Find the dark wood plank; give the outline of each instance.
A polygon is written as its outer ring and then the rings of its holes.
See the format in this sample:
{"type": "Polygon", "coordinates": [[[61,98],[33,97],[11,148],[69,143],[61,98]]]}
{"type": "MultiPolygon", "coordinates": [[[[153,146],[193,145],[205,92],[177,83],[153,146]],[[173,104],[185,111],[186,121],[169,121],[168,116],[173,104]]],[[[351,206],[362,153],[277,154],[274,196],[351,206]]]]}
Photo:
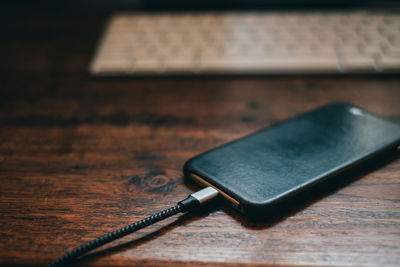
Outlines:
{"type": "MultiPolygon", "coordinates": [[[[87,16],[61,13],[50,17],[45,11],[36,17],[27,11],[26,20],[16,19],[6,29],[9,38],[0,39],[0,48],[3,53],[0,104],[0,265],[45,265],[70,249],[104,233],[140,219],[174,204],[197,188],[184,183],[181,169],[186,159],[216,146],[302,112],[332,101],[348,101],[400,122],[400,78],[396,76],[322,76],[214,77],[103,79],[89,76],[86,71],[90,57],[104,20],[104,15],[87,16]]],[[[85,258],[83,264],[102,266],[156,265],[161,266],[212,266],[218,263],[231,267],[244,262],[249,265],[271,265],[396,266],[400,261],[400,159],[394,157],[377,161],[369,168],[349,175],[348,180],[330,188],[325,187],[278,217],[262,223],[251,222],[222,204],[195,214],[171,218],[118,241],[85,258]]]]}

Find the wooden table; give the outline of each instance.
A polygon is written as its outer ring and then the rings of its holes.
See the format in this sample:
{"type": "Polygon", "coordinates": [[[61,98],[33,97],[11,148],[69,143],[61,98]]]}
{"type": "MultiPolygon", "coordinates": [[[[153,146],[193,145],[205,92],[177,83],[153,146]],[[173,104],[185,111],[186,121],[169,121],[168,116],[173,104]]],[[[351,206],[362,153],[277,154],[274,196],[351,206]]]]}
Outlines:
{"type": "MultiPolygon", "coordinates": [[[[10,3],[1,9],[4,38],[0,39],[1,56],[0,129],[0,265],[45,265],[69,250],[104,233],[133,222],[172,205],[198,188],[183,182],[182,165],[192,156],[281,120],[332,101],[346,101],[356,104],[400,123],[400,76],[279,76],[135,78],[92,78],[87,72],[88,63],[108,12],[77,11],[73,8],[53,11],[28,5],[22,10],[10,3]]],[[[345,182],[322,189],[276,218],[260,223],[252,222],[222,204],[191,215],[177,216],[124,238],[83,259],[83,265],[102,266],[154,265],[159,266],[269,265],[296,266],[320,265],[339,266],[400,266],[400,159],[395,157],[379,160],[361,173],[349,175],[345,182]]]]}

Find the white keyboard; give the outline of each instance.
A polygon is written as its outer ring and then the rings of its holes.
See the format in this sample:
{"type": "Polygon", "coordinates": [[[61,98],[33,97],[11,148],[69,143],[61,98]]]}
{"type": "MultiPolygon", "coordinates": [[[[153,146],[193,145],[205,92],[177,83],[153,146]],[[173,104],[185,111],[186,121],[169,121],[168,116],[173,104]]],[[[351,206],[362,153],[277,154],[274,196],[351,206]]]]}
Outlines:
{"type": "Polygon", "coordinates": [[[264,12],[230,13],[170,14],[120,14],[113,17],[110,21],[90,68],[91,72],[96,75],[189,74],[229,74],[310,73],[349,73],[400,72],[400,14],[353,12],[270,13],[264,12]]]}

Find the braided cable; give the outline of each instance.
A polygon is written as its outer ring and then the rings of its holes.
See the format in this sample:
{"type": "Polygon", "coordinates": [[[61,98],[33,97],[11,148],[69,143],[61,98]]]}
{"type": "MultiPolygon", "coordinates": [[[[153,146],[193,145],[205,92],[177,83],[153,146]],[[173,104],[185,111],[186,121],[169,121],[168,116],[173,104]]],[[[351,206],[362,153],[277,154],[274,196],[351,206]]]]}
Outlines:
{"type": "Polygon", "coordinates": [[[181,203],[179,203],[175,206],[154,214],[140,221],[133,223],[115,231],[106,234],[89,242],[74,249],[58,259],[49,265],[49,267],[53,267],[65,265],[84,254],[105,244],[113,241],[150,225],[167,218],[172,216],[181,212],[186,212],[186,207],[181,203]]]}

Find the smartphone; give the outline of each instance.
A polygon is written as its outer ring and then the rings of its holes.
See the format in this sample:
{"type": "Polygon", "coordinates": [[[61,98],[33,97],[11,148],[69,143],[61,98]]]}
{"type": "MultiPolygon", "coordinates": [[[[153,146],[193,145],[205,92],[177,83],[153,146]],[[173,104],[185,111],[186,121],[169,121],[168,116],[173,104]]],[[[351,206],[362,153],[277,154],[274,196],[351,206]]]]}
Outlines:
{"type": "Polygon", "coordinates": [[[216,148],[192,158],[185,163],[184,168],[185,177],[206,186],[211,186],[218,190],[222,196],[241,212],[253,216],[259,216],[280,205],[279,204],[324,181],[334,179],[337,174],[385,151],[399,149],[400,141],[400,125],[394,123],[371,113],[359,107],[344,103],[332,103],[282,122],[216,148]]]}

